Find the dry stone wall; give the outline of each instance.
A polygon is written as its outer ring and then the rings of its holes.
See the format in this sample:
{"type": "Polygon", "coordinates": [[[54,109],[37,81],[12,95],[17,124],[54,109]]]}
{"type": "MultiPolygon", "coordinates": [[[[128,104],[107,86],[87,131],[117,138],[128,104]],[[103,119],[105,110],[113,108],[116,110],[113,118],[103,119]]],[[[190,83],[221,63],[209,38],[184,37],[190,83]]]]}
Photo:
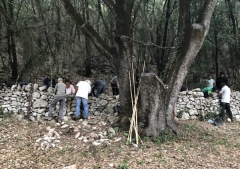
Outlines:
{"type": "MultiPolygon", "coordinates": [[[[36,84],[33,85],[33,90],[31,93],[31,86],[30,84],[26,86],[17,86],[13,85],[11,89],[9,88],[3,88],[0,92],[0,108],[3,113],[7,113],[12,112],[17,114],[22,117],[27,114],[29,106],[31,100],[28,98],[32,98],[32,105],[30,117],[32,121],[38,120],[42,117],[47,116],[50,102],[54,99],[53,88],[48,88],[47,92],[45,86],[40,87],[36,84]]],[[[113,113],[113,107],[118,104],[118,98],[109,96],[102,93],[99,98],[91,97],[89,99],[89,113],[98,116],[102,113],[108,114],[113,113]]],[[[76,111],[75,96],[67,96],[66,99],[65,115],[67,116],[72,114],[76,111]]],[[[58,104],[53,114],[53,115],[57,116],[58,112],[58,104]]]]}
{"type": "MultiPolygon", "coordinates": [[[[184,91],[185,92],[180,92],[176,106],[176,116],[178,119],[185,120],[201,118],[205,118],[206,119],[210,117],[212,117],[219,114],[220,112],[220,101],[217,93],[213,93],[211,97],[207,98],[204,98],[200,88],[198,88],[188,92],[184,91]]],[[[240,107],[239,109],[240,103],[240,92],[236,91],[232,91],[231,98],[231,108],[233,115],[236,120],[236,121],[240,121],[240,107]]]]}
{"type": "MultiPolygon", "coordinates": [[[[23,86],[22,87],[13,85],[11,89],[7,88],[3,88],[0,92],[0,106],[2,113],[7,113],[11,112],[15,113],[19,115],[18,117],[22,117],[27,114],[30,102],[30,94],[32,97],[32,107],[30,117],[30,119],[34,121],[48,115],[48,107],[54,96],[53,89],[50,88],[46,91],[45,85],[40,87],[35,83],[33,86],[33,92],[31,92],[31,85],[23,86]]],[[[203,118],[207,119],[209,115],[215,115],[219,114],[220,110],[219,103],[219,98],[215,92],[210,98],[204,98],[202,93],[200,89],[195,89],[187,92],[180,92],[176,106],[176,117],[180,120],[185,120],[203,118]]],[[[109,114],[113,113],[113,107],[119,104],[118,98],[102,94],[99,98],[90,97],[89,102],[89,113],[93,115],[98,116],[102,114],[109,114]]],[[[239,106],[240,100],[240,92],[236,91],[233,91],[231,97],[231,109],[234,117],[236,121],[240,121],[240,110],[239,106]]],[[[75,111],[75,97],[66,97],[66,101],[65,114],[67,116],[73,114],[75,111]]],[[[58,111],[58,104],[54,113],[57,117],[58,111]]],[[[2,120],[0,115],[0,121],[2,120]]]]}

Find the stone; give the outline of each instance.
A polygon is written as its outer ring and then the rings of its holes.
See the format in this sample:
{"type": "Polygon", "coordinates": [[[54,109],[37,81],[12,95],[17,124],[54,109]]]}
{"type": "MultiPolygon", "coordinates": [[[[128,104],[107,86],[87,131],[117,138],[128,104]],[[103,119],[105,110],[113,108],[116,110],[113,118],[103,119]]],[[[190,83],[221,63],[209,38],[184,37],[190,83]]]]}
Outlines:
{"type": "Polygon", "coordinates": [[[4,101],[5,99],[6,101],[10,99],[9,97],[4,97],[4,101]]]}
{"type": "Polygon", "coordinates": [[[11,87],[11,91],[14,91],[17,87],[17,85],[12,85],[11,87]]]}
{"type": "Polygon", "coordinates": [[[99,111],[95,111],[94,114],[94,116],[100,116],[101,114],[99,111]]]}
{"type": "Polygon", "coordinates": [[[21,91],[25,91],[25,89],[26,85],[23,85],[21,91]]]}
{"type": "Polygon", "coordinates": [[[63,167],[63,169],[77,169],[77,165],[75,163],[74,165],[66,166],[68,167],[63,167]]]}
{"type": "Polygon", "coordinates": [[[114,114],[110,116],[107,117],[107,121],[111,124],[113,124],[115,122],[116,118],[116,116],[119,114],[117,113],[115,114],[114,114]]]}
{"type": "Polygon", "coordinates": [[[118,142],[121,141],[122,138],[120,137],[116,138],[114,138],[114,142],[118,142]]]}
{"type": "Polygon", "coordinates": [[[41,98],[43,100],[47,100],[48,96],[47,98],[47,95],[42,95],[41,98]]]}
{"type": "Polygon", "coordinates": [[[30,115],[30,120],[33,121],[35,121],[35,117],[31,116],[30,115]]]}
{"type": "Polygon", "coordinates": [[[69,127],[69,125],[67,124],[63,124],[65,125],[61,126],[62,129],[69,127]]]}
{"type": "Polygon", "coordinates": [[[41,108],[43,109],[38,109],[37,112],[39,114],[44,114],[46,110],[46,108],[41,108]]]}
{"type": "Polygon", "coordinates": [[[201,92],[201,89],[200,88],[196,88],[196,89],[191,90],[194,92],[201,92]]]}
{"type": "Polygon", "coordinates": [[[97,140],[91,143],[95,146],[97,146],[101,145],[101,142],[97,140]]]}
{"type": "Polygon", "coordinates": [[[43,86],[39,87],[39,90],[42,91],[47,89],[47,86],[43,86]]]}
{"type": "Polygon", "coordinates": [[[21,88],[20,84],[18,84],[17,89],[17,91],[21,91],[22,88],[21,88]]]}
{"type": "Polygon", "coordinates": [[[25,86],[25,91],[30,92],[31,88],[31,85],[29,84],[25,86]]]}
{"type": "Polygon", "coordinates": [[[112,104],[108,104],[104,109],[102,112],[102,113],[109,114],[113,113],[113,107],[116,106],[112,104]]]}
{"type": "Polygon", "coordinates": [[[40,94],[39,92],[34,92],[33,94],[33,98],[39,99],[41,95],[40,94]]]}
{"type": "Polygon", "coordinates": [[[46,108],[48,106],[48,102],[47,102],[44,100],[39,99],[33,102],[33,106],[34,110],[36,108],[46,108]]]}
{"type": "Polygon", "coordinates": [[[70,120],[71,118],[68,116],[64,116],[63,119],[64,122],[66,122],[70,120]]]}
{"type": "Polygon", "coordinates": [[[32,114],[33,117],[36,117],[37,115],[36,111],[35,113],[34,111],[32,114]]]}
{"type": "Polygon", "coordinates": [[[79,131],[75,136],[76,139],[79,138],[79,137],[81,133],[79,131]]]}
{"type": "Polygon", "coordinates": [[[236,115],[235,118],[237,122],[240,122],[240,115],[236,115]]]}
{"type": "Polygon", "coordinates": [[[47,90],[48,93],[52,93],[54,89],[51,87],[50,86],[47,90]]]}
{"type": "Polygon", "coordinates": [[[185,112],[182,114],[181,120],[189,120],[190,118],[189,114],[185,112]]]}
{"type": "Polygon", "coordinates": [[[98,104],[100,104],[101,106],[105,106],[109,103],[108,102],[107,100],[103,100],[103,99],[99,101],[98,104]]]}
{"type": "Polygon", "coordinates": [[[23,106],[28,107],[29,106],[29,102],[27,102],[23,104],[25,105],[23,106]]]}
{"type": "Polygon", "coordinates": [[[38,84],[35,83],[33,86],[33,91],[36,91],[38,88],[38,84]]]}
{"type": "Polygon", "coordinates": [[[192,115],[197,115],[198,113],[196,109],[191,109],[190,111],[189,109],[189,113],[192,117],[192,115]]]}
{"type": "Polygon", "coordinates": [[[115,130],[111,127],[107,129],[109,130],[107,131],[109,136],[112,137],[116,136],[116,134],[115,130]]]}

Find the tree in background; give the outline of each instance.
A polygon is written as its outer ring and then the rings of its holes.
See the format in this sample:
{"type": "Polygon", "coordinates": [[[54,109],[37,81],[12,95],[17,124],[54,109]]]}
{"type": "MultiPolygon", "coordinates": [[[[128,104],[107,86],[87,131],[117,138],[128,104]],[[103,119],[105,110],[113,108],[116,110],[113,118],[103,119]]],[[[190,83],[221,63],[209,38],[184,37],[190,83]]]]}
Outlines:
{"type": "MultiPolygon", "coordinates": [[[[146,130],[146,134],[156,137],[169,126],[174,132],[178,132],[175,123],[174,125],[173,116],[174,106],[176,102],[181,86],[188,72],[190,66],[197,55],[209,30],[210,22],[217,0],[205,0],[199,12],[198,17],[195,23],[191,23],[191,8],[190,10],[191,3],[181,0],[179,0],[179,4],[178,41],[178,49],[175,57],[173,57],[167,61],[165,72],[163,74],[163,80],[167,82],[168,90],[162,90],[160,86],[156,89],[157,96],[156,94],[153,100],[158,100],[158,102],[152,102],[157,104],[158,108],[153,107],[150,111],[151,116],[156,118],[150,118],[149,125],[146,130]]],[[[120,83],[120,96],[122,119],[125,119],[121,121],[124,127],[131,113],[129,85],[128,78],[128,72],[130,69],[133,51],[132,35],[131,29],[132,27],[132,22],[131,17],[134,4],[134,0],[124,1],[113,1],[109,0],[103,1],[105,4],[115,17],[115,31],[113,32],[115,45],[110,46],[104,42],[100,36],[89,23],[84,20],[76,11],[69,0],[62,0],[64,6],[70,16],[71,16],[82,31],[91,41],[100,52],[106,57],[116,70],[120,83]]]]}

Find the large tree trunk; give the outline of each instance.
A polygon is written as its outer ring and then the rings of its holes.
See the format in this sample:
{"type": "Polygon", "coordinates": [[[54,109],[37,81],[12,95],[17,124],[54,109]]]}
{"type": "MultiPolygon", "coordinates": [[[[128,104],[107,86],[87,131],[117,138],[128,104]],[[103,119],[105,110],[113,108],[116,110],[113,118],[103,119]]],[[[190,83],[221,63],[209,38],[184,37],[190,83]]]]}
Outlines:
{"type": "MultiPolygon", "coordinates": [[[[197,22],[193,24],[191,22],[191,17],[190,6],[189,2],[179,0],[179,37],[179,47],[174,60],[169,60],[167,67],[164,74],[163,79],[168,85],[168,89],[165,91],[160,89],[158,94],[162,97],[160,99],[153,94],[154,99],[161,100],[160,105],[150,106],[144,105],[147,107],[152,108],[148,111],[151,112],[148,124],[153,124],[164,123],[164,124],[158,125],[154,127],[151,125],[146,129],[147,135],[155,137],[161,134],[165,129],[165,125],[169,128],[175,133],[177,133],[178,129],[174,121],[174,113],[175,106],[178,96],[180,89],[187,74],[190,66],[193,62],[199,51],[208,32],[213,11],[217,3],[217,0],[205,0],[202,8],[198,18],[199,18],[197,22]],[[164,120],[157,118],[160,116],[165,119],[165,123],[164,120]]],[[[152,83],[154,84],[155,79],[151,79],[152,83]]],[[[151,88],[147,90],[151,92],[151,88]]],[[[149,87],[153,87],[151,84],[149,87]]],[[[145,114],[147,112],[142,112],[145,114]]],[[[145,86],[145,84],[142,85],[145,86]]],[[[154,100],[151,101],[154,102],[154,100]]]]}
{"type": "Polygon", "coordinates": [[[114,0],[102,0],[105,4],[114,15],[116,15],[116,29],[114,33],[114,46],[110,47],[100,36],[89,23],[83,18],[77,12],[72,5],[69,0],[61,0],[66,10],[70,16],[74,19],[76,23],[84,34],[90,39],[93,44],[106,58],[114,69],[118,77],[120,88],[121,117],[121,121],[122,127],[128,127],[125,122],[129,122],[128,117],[130,117],[132,112],[131,105],[130,93],[128,76],[128,72],[131,65],[132,54],[132,45],[130,39],[132,35],[131,15],[134,1],[132,0],[112,1],[114,0]]]}
{"type": "Polygon", "coordinates": [[[142,74],[141,79],[141,84],[142,82],[141,89],[141,97],[142,117],[144,124],[144,130],[145,128],[144,134],[148,136],[152,136],[155,137],[159,136],[159,133],[165,131],[167,126],[166,125],[166,118],[164,109],[163,94],[163,85],[162,87],[155,77],[156,76],[152,73],[145,73],[147,74],[142,74]]]}
{"type": "MultiPolygon", "coordinates": [[[[14,13],[13,8],[14,10],[13,5],[14,4],[13,0],[9,0],[8,3],[8,8],[9,16],[8,16],[5,18],[7,22],[7,38],[8,50],[9,60],[12,72],[11,79],[11,80],[15,81],[17,79],[18,73],[18,66],[16,50],[15,35],[14,31],[13,30],[14,13]]],[[[7,11],[7,8],[4,9],[7,11]]]]}
{"type": "Polygon", "coordinates": [[[120,100],[121,108],[120,106],[121,116],[121,127],[127,129],[126,126],[128,127],[129,119],[127,118],[131,117],[132,111],[131,107],[131,103],[128,72],[130,69],[132,58],[132,45],[129,39],[130,38],[132,37],[131,28],[131,13],[133,5],[133,4],[132,0],[127,0],[125,1],[116,1],[116,5],[115,9],[117,18],[116,23],[116,34],[114,39],[116,44],[116,47],[118,55],[117,58],[114,63],[115,70],[116,70],[119,82],[120,88],[120,100]]]}
{"type": "Polygon", "coordinates": [[[231,62],[233,73],[233,77],[235,77],[237,70],[238,72],[239,63],[239,59],[236,59],[239,57],[240,53],[239,44],[238,27],[238,23],[237,18],[234,13],[235,13],[234,11],[235,9],[234,2],[229,0],[226,0],[229,8],[229,16],[231,20],[232,24],[232,30],[233,38],[234,38],[232,43],[230,47],[231,58],[231,62]],[[232,53],[231,51],[232,49],[232,53]]]}
{"type": "MultiPolygon", "coordinates": [[[[86,55],[85,60],[86,58],[85,63],[86,61],[85,66],[85,73],[86,77],[90,77],[92,75],[91,68],[91,46],[89,38],[88,39],[86,35],[85,38],[85,49],[86,55]]],[[[89,21],[89,13],[88,4],[88,0],[85,0],[84,5],[85,3],[85,11],[84,9],[85,18],[83,18],[87,21],[89,21]]]]}

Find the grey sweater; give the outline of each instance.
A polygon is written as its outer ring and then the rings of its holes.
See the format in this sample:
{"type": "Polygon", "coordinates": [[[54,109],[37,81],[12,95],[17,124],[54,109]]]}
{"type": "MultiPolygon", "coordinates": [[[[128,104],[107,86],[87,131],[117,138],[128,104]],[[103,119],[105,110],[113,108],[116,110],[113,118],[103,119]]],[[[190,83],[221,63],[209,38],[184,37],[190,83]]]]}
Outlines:
{"type": "Polygon", "coordinates": [[[54,92],[56,96],[64,96],[66,91],[66,85],[65,84],[61,82],[62,83],[57,83],[57,85],[55,87],[54,92]]]}

